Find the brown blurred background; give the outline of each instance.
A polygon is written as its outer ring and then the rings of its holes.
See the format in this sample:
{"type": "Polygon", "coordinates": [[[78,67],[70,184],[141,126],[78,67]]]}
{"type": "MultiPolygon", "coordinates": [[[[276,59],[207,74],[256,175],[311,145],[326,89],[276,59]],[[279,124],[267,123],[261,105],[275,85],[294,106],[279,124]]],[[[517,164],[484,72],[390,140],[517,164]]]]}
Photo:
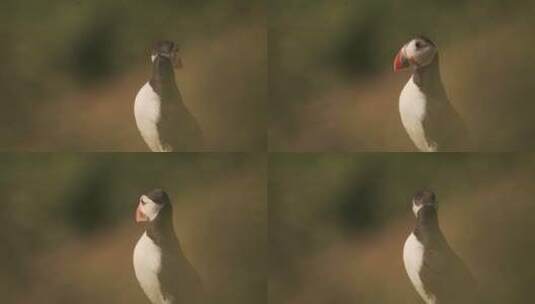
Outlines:
{"type": "Polygon", "coordinates": [[[535,141],[531,139],[535,133],[535,98],[533,76],[535,72],[535,41],[533,37],[535,2],[524,0],[513,1],[493,0],[484,1],[446,0],[434,1],[412,0],[401,1],[385,0],[378,1],[318,0],[278,0],[270,2],[268,39],[269,51],[270,126],[269,143],[271,151],[414,151],[415,149],[402,128],[398,108],[398,97],[409,76],[407,72],[394,74],[392,70],[393,59],[399,49],[415,35],[424,34],[432,38],[439,47],[443,80],[452,103],[462,115],[478,145],[478,151],[525,151],[535,149],[535,141]]]}
{"type": "Polygon", "coordinates": [[[362,303],[379,304],[408,304],[421,303],[404,270],[402,259],[403,245],[415,222],[411,207],[412,194],[423,188],[430,188],[436,192],[440,206],[439,219],[442,229],[452,248],[459,254],[475,275],[484,294],[485,303],[531,303],[535,276],[535,244],[533,215],[535,211],[535,154],[449,154],[429,155],[400,153],[362,154],[357,155],[337,154],[275,154],[270,159],[269,196],[270,304],[362,303]]]}
{"type": "Polygon", "coordinates": [[[267,246],[266,158],[262,155],[232,154],[169,154],[164,156],[121,154],[82,155],[62,154],[2,154],[0,158],[0,188],[2,195],[0,242],[0,291],[2,303],[148,303],[135,277],[132,262],[133,249],[144,228],[133,220],[139,195],[160,186],[169,193],[173,204],[175,229],[186,255],[200,274],[213,303],[232,304],[266,303],[267,262],[267,246]]]}
{"type": "Polygon", "coordinates": [[[40,1],[3,0],[0,6],[0,92],[0,138],[0,150],[47,151],[148,151],[137,130],[133,115],[134,97],[150,75],[150,48],[155,41],[163,38],[179,42],[184,68],[176,71],[177,82],[185,103],[200,122],[210,151],[262,151],[266,150],[267,98],[267,76],[265,10],[263,1],[230,0],[184,1],[143,1],[105,0],[83,1],[72,0],[40,1]]]}

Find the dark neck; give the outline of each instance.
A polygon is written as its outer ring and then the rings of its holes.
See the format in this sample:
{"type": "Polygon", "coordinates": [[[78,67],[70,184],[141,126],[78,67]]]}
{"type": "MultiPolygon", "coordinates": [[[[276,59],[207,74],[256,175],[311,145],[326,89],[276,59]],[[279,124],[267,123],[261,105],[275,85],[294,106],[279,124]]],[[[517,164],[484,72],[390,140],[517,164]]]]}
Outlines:
{"type": "Polygon", "coordinates": [[[438,96],[445,95],[444,89],[442,83],[440,72],[439,57],[437,53],[433,59],[431,63],[425,66],[416,68],[413,74],[413,78],[415,83],[420,89],[424,94],[438,96]]]}
{"type": "Polygon", "coordinates": [[[152,221],[148,225],[146,231],[148,236],[152,239],[154,243],[160,247],[165,246],[179,247],[178,240],[175,234],[174,229],[172,214],[172,209],[169,205],[165,205],[160,211],[157,217],[152,221]]]}
{"type": "Polygon", "coordinates": [[[162,95],[164,89],[169,91],[169,88],[176,88],[175,80],[175,76],[173,66],[170,59],[162,56],[157,56],[154,61],[152,67],[152,73],[150,83],[154,90],[160,95],[162,95]]]}
{"type": "Polygon", "coordinates": [[[428,244],[431,242],[438,241],[442,239],[442,234],[440,230],[437,213],[435,207],[431,206],[424,206],[418,211],[417,218],[415,227],[413,231],[414,235],[418,238],[418,240],[424,244],[428,244]]]}

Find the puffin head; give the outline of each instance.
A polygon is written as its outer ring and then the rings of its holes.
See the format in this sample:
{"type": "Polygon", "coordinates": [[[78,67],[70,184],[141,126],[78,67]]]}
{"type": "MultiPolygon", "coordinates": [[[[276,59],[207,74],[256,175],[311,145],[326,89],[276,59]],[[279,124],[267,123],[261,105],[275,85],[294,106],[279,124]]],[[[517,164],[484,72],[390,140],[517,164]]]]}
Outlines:
{"type": "Polygon", "coordinates": [[[136,222],[150,222],[154,220],[158,215],[163,208],[170,205],[170,201],[168,196],[166,192],[160,189],[156,189],[143,195],[139,198],[138,206],[136,212],[136,222]]]}
{"type": "Polygon", "coordinates": [[[432,62],[435,57],[437,53],[437,47],[433,41],[426,37],[422,36],[417,36],[404,45],[402,47],[396,56],[394,62],[393,67],[395,72],[410,67],[418,68],[423,67],[428,65],[432,62]]]}
{"type": "Polygon", "coordinates": [[[155,43],[151,51],[151,61],[154,62],[158,57],[162,58],[166,58],[170,60],[172,64],[175,68],[182,68],[182,63],[181,59],[179,55],[179,48],[177,44],[173,41],[163,40],[164,41],[159,41],[155,43]]]}
{"type": "Polygon", "coordinates": [[[412,209],[415,216],[417,216],[420,209],[424,207],[430,207],[436,209],[438,208],[438,203],[434,192],[427,190],[422,190],[417,192],[416,192],[413,198],[412,203],[412,209]]]}

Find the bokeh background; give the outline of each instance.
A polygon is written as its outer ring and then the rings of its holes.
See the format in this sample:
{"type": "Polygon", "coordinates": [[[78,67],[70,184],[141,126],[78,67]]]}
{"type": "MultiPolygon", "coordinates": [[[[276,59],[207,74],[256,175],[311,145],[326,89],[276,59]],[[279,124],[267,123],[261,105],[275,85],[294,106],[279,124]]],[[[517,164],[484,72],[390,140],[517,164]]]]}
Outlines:
{"type": "Polygon", "coordinates": [[[0,6],[0,102],[0,150],[35,151],[148,151],[137,131],[133,115],[134,98],[150,74],[150,48],[155,41],[162,39],[174,40],[179,43],[184,67],[176,72],[177,82],[187,106],[199,121],[207,141],[207,151],[262,151],[266,149],[267,99],[267,72],[265,10],[263,1],[233,0],[180,1],[70,0],[38,1],[3,0],[0,6]]]}
{"type": "Polygon", "coordinates": [[[415,149],[402,128],[398,108],[398,96],[409,77],[409,72],[393,73],[392,68],[393,59],[401,47],[415,35],[424,34],[432,38],[439,47],[443,80],[452,103],[462,115],[478,145],[478,151],[525,151],[535,149],[535,141],[529,139],[535,132],[535,122],[531,114],[535,112],[533,76],[535,72],[535,41],[533,37],[535,2],[524,0],[510,1],[496,0],[480,1],[448,0],[434,1],[412,0],[401,1],[389,0],[365,1],[335,0],[270,0],[268,40],[270,107],[270,151],[414,151],[415,149]]]}
{"type": "Polygon", "coordinates": [[[405,272],[402,260],[403,245],[415,222],[411,209],[411,200],[414,193],[424,187],[436,191],[440,206],[439,219],[442,229],[452,248],[459,254],[475,275],[485,296],[485,303],[531,303],[535,276],[535,244],[533,215],[535,211],[535,154],[448,154],[430,155],[399,153],[354,154],[309,154],[305,155],[275,154],[270,158],[269,181],[269,240],[270,260],[269,303],[277,304],[326,303],[412,304],[421,303],[405,272]]]}
{"type": "Polygon", "coordinates": [[[139,196],[157,187],[165,189],[170,195],[174,209],[174,224],[184,252],[201,276],[211,299],[210,303],[235,304],[266,303],[267,259],[266,159],[263,155],[235,154],[168,154],[156,157],[152,155],[114,154],[1,154],[0,159],[0,188],[2,195],[0,242],[0,292],[3,303],[148,303],[135,277],[132,262],[133,249],[144,228],[135,223],[134,216],[139,196]]]}

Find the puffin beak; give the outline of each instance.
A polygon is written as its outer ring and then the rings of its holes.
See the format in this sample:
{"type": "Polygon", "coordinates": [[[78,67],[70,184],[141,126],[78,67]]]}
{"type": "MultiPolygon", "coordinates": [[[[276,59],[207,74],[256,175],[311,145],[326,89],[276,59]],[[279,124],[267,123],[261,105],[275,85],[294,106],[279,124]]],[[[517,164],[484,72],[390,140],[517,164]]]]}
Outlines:
{"type": "Polygon", "coordinates": [[[404,48],[403,46],[396,56],[394,60],[393,66],[394,72],[396,72],[405,68],[409,67],[410,63],[409,59],[405,56],[404,48]]]}
{"type": "Polygon", "coordinates": [[[148,221],[150,219],[143,213],[142,208],[142,204],[140,201],[136,210],[136,214],[135,218],[137,223],[144,222],[148,221]]]}

